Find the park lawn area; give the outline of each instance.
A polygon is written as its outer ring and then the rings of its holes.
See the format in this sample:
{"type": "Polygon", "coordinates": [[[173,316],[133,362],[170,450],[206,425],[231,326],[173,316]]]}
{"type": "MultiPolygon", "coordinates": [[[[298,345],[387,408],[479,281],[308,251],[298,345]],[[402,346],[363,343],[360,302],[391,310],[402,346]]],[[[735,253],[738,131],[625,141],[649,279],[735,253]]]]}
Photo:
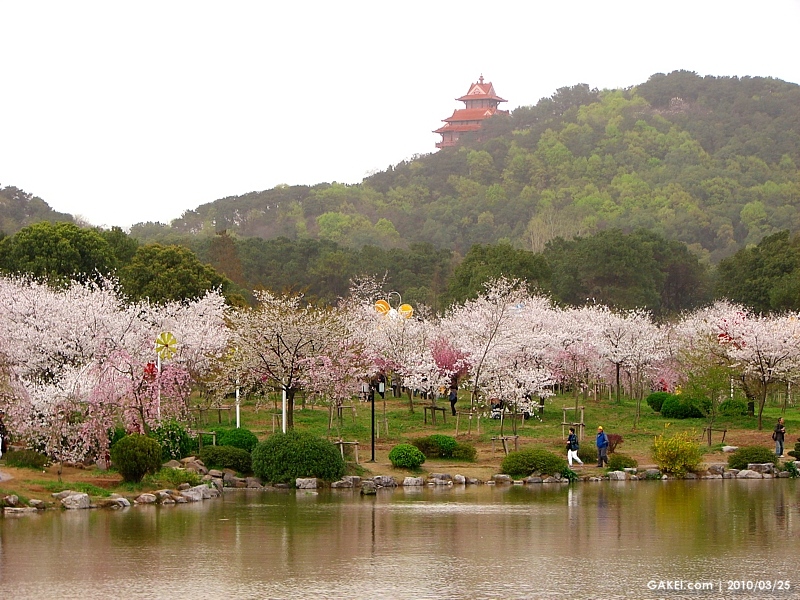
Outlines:
{"type": "MultiPolygon", "coordinates": [[[[359,465],[354,464],[350,448],[347,455],[349,473],[362,476],[391,475],[401,480],[406,476],[437,472],[463,475],[484,480],[499,472],[504,453],[499,441],[492,450],[492,438],[501,434],[501,421],[487,418],[480,418],[480,434],[474,420],[471,433],[466,435],[468,419],[461,415],[458,440],[475,446],[479,454],[475,462],[456,461],[451,459],[428,459],[417,474],[394,468],[388,459],[389,451],[397,444],[435,433],[454,436],[456,418],[451,416],[449,403],[444,399],[436,404],[446,408],[445,420],[439,412],[436,425],[423,422],[423,408],[429,401],[414,397],[414,413],[410,411],[408,397],[393,398],[388,392],[385,400],[375,397],[376,426],[375,463],[371,462],[371,404],[354,400],[355,414],[351,408],[344,407],[341,419],[335,418],[329,430],[329,409],[324,406],[303,405],[303,398],[298,396],[294,413],[294,427],[334,440],[359,441],[359,465]]],[[[584,409],[585,431],[581,446],[593,448],[597,426],[602,425],[606,433],[622,435],[623,440],[616,452],[634,457],[641,467],[655,466],[650,455],[654,436],[686,431],[696,438],[704,451],[706,464],[727,462],[727,457],[721,450],[722,432],[714,431],[710,449],[702,435],[707,419],[666,420],[642,402],[640,417],[636,426],[636,401],[623,398],[620,403],[607,399],[598,402],[590,398],[578,402],[584,409]]],[[[57,465],[38,470],[9,468],[0,460],[0,469],[14,479],[0,482],[0,497],[13,493],[22,497],[49,500],[51,492],[83,486],[94,498],[103,495],[102,490],[120,493],[129,497],[156,488],[158,481],[134,487],[122,484],[121,477],[113,471],[65,467],[59,478],[57,465]]],[[[787,430],[786,451],[791,450],[800,433],[800,411],[791,405],[784,413],[781,405],[769,404],[765,407],[762,431],[757,430],[757,417],[718,417],[714,423],[714,429],[727,429],[725,444],[734,446],[757,445],[772,448],[771,432],[778,417],[784,416],[787,430]]],[[[560,455],[565,455],[562,427],[563,407],[573,407],[567,413],[569,421],[573,421],[575,398],[566,396],[556,396],[546,401],[543,416],[516,422],[519,448],[541,446],[560,455]]],[[[245,400],[241,406],[242,427],[252,430],[261,441],[273,433],[273,424],[280,431],[280,419],[272,419],[275,412],[280,413],[280,404],[273,400],[259,404],[245,400]]],[[[225,413],[220,424],[218,414],[209,412],[210,420],[198,426],[201,430],[228,425],[225,413]]],[[[599,474],[600,470],[590,463],[576,469],[583,475],[599,474]]],[[[514,422],[509,419],[502,424],[504,435],[514,435],[514,422]]],[[[456,408],[465,412],[470,406],[465,393],[456,408]]]]}

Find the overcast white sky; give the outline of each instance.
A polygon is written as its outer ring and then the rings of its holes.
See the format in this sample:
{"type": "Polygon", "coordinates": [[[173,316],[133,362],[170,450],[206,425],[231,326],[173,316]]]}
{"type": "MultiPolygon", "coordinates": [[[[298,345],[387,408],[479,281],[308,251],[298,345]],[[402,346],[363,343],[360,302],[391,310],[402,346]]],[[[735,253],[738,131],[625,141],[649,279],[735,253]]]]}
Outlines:
{"type": "Polygon", "coordinates": [[[268,189],[280,184],[357,183],[368,173],[433,150],[439,137],[431,132],[462,103],[455,102],[482,73],[511,108],[534,104],[560,87],[584,83],[600,88],[628,87],[645,81],[654,73],[685,69],[704,75],[769,76],[800,83],[800,0],[740,1],[731,0],[490,2],[456,1],[225,2],[144,0],[139,2],[0,0],[0,186],[13,185],[44,199],[53,209],[78,216],[95,225],[127,227],[142,220],[168,222],[186,211],[219,198],[268,189]]]}

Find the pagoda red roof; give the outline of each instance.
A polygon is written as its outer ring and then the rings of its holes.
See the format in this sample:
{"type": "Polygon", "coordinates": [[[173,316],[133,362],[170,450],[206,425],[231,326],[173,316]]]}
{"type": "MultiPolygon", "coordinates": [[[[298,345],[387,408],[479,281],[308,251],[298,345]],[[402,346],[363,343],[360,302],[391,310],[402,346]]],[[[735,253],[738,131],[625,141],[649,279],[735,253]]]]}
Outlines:
{"type": "Polygon", "coordinates": [[[458,132],[471,131],[475,131],[481,129],[481,125],[476,123],[470,124],[459,122],[454,122],[452,123],[447,123],[439,129],[433,131],[433,133],[458,132]]]}
{"type": "Polygon", "coordinates": [[[483,78],[481,77],[479,82],[471,85],[466,95],[456,99],[456,100],[465,102],[470,100],[489,99],[495,100],[499,102],[506,102],[508,101],[496,95],[493,86],[491,82],[483,83],[483,78]]]}
{"type": "Polygon", "coordinates": [[[492,107],[485,107],[487,108],[459,109],[455,110],[452,116],[443,120],[446,122],[465,121],[482,120],[491,116],[497,112],[497,109],[492,107]]]}

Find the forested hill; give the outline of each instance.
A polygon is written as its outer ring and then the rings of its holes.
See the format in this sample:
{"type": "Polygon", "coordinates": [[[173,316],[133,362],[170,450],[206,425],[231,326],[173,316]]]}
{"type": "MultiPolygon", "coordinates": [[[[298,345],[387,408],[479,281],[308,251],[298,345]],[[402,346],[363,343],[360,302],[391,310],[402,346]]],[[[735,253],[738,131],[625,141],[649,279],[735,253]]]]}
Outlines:
{"type": "Polygon", "coordinates": [[[143,224],[134,227],[132,234],[144,241],[177,234],[213,233],[224,229],[242,236],[297,239],[316,238],[354,247],[370,244],[391,248],[423,241],[464,254],[473,245],[503,241],[539,253],[551,238],[591,235],[612,228],[630,231],[644,228],[689,245],[695,252],[714,263],[778,230],[800,231],[800,86],[770,78],[702,77],[687,71],[653,75],[646,83],[626,90],[594,90],[585,85],[561,88],[551,97],[493,118],[479,135],[457,147],[414,158],[376,174],[355,185],[286,186],[215,201],[188,212],[168,226],[143,224]]]}
{"type": "Polygon", "coordinates": [[[73,216],[55,211],[42,199],[12,186],[0,187],[0,235],[10,235],[25,227],[43,221],[54,222],[74,222],[73,216]]]}

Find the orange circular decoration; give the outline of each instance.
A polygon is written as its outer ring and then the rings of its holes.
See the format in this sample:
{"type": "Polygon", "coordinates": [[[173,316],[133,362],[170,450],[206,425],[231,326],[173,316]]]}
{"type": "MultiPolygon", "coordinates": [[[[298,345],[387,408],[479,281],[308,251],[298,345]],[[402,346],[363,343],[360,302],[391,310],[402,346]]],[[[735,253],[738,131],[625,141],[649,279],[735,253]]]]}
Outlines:
{"type": "Polygon", "coordinates": [[[389,305],[388,301],[381,299],[376,302],[374,306],[377,312],[382,315],[386,315],[391,310],[391,306],[389,305]]]}
{"type": "Polygon", "coordinates": [[[402,316],[406,318],[410,318],[411,317],[413,313],[413,309],[411,305],[407,304],[402,304],[398,309],[398,311],[402,316]]]}

